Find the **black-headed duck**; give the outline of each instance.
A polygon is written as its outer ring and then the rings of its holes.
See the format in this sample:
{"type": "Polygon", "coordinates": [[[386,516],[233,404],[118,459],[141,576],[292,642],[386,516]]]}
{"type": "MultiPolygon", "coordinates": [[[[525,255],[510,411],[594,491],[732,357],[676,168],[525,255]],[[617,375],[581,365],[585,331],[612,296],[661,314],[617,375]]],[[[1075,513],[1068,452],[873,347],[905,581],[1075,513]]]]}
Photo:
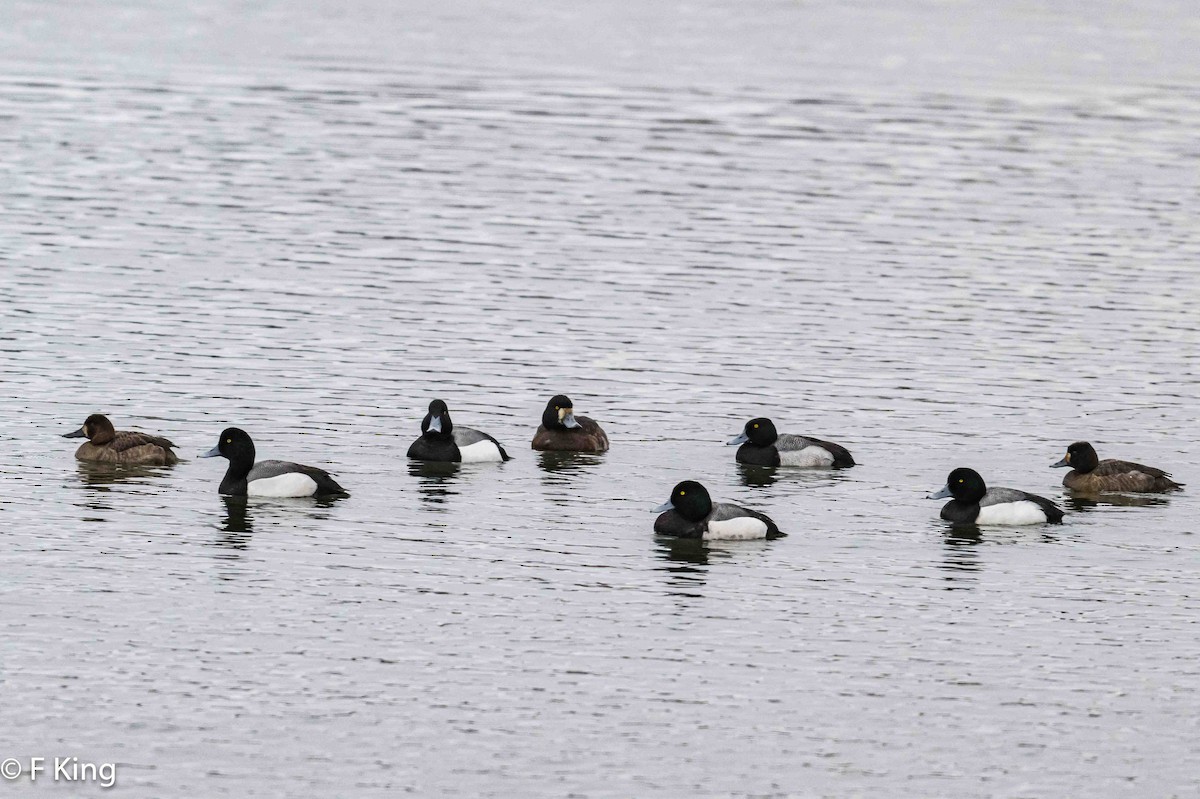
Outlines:
{"type": "Polygon", "coordinates": [[[1064,516],[1063,512],[1052,500],[1020,490],[1000,487],[988,488],[980,474],[970,468],[956,468],[948,475],[946,487],[928,496],[932,499],[953,498],[941,508],[941,519],[958,524],[1005,525],[1021,525],[1051,523],[1061,523],[1064,516]]]}
{"type": "Polygon", "coordinates": [[[761,513],[728,503],[713,503],[706,488],[697,481],[682,481],[675,486],[668,501],[653,510],[662,514],[655,519],[654,530],[658,534],[686,538],[712,540],[743,540],[781,537],[785,535],[771,518],[761,513]]]}
{"type": "Polygon", "coordinates": [[[485,433],[471,428],[455,426],[452,421],[446,403],[441,400],[433,400],[421,424],[422,435],[408,448],[407,457],[423,461],[472,463],[508,461],[510,457],[496,439],[485,433]]]}
{"type": "Polygon", "coordinates": [[[273,498],[349,495],[325,470],[295,463],[273,460],[255,462],[256,451],[252,438],[241,429],[231,427],[223,431],[216,446],[199,457],[225,457],[230,462],[219,488],[221,494],[236,496],[275,497],[273,498]]]}
{"type": "Polygon", "coordinates": [[[742,433],[729,441],[727,445],[741,445],[736,454],[736,461],[749,465],[770,466],[826,467],[842,468],[855,466],[855,462],[849,451],[840,445],[809,436],[790,434],[778,434],[772,420],[765,418],[756,418],[746,422],[742,433]]]}

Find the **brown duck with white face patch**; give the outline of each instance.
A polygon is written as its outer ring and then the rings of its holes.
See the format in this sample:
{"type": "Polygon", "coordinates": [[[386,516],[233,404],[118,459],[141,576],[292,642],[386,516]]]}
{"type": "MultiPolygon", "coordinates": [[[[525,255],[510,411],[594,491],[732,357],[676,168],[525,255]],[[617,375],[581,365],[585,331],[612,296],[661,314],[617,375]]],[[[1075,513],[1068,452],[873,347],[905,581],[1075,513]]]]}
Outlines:
{"type": "Polygon", "coordinates": [[[172,465],[178,462],[178,457],[172,452],[173,442],[163,437],[132,431],[116,431],[108,418],[100,414],[93,414],[87,418],[81,428],[62,437],[69,438],[85,438],[89,439],[76,450],[75,457],[81,461],[134,465],[172,465]]]}
{"type": "Polygon", "coordinates": [[[1099,460],[1094,447],[1089,442],[1076,442],[1069,446],[1064,458],[1053,464],[1051,468],[1071,467],[1073,469],[1063,478],[1063,485],[1069,489],[1083,493],[1158,493],[1181,489],[1183,485],[1172,480],[1167,472],[1157,468],[1114,459],[1099,460]]]}
{"type": "Polygon", "coordinates": [[[538,428],[531,443],[532,449],[543,451],[578,452],[606,452],[609,447],[609,441],[606,434],[599,424],[589,417],[574,415],[572,401],[564,395],[557,395],[548,402],[543,414],[542,423],[538,428]]]}

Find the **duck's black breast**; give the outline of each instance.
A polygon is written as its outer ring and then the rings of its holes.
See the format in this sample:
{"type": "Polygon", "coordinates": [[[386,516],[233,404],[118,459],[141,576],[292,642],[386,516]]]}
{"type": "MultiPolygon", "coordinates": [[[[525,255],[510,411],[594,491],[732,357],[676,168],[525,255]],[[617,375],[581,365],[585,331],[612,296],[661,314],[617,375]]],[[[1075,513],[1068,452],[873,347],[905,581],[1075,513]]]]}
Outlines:
{"type": "Polygon", "coordinates": [[[676,510],[672,509],[666,511],[657,517],[654,526],[654,531],[659,534],[673,536],[681,538],[689,538],[698,539],[702,538],[706,529],[706,520],[695,522],[689,521],[676,510]]]}
{"type": "Polygon", "coordinates": [[[750,465],[763,466],[780,466],[780,455],[775,445],[759,446],[748,442],[740,446],[736,454],[737,462],[750,465]]]}
{"type": "Polygon", "coordinates": [[[407,457],[419,460],[439,462],[457,462],[461,460],[461,456],[459,448],[451,437],[437,437],[421,435],[410,447],[407,453],[407,457]]]}
{"type": "Polygon", "coordinates": [[[975,522],[979,514],[980,508],[979,504],[956,500],[951,500],[942,507],[940,516],[943,520],[958,524],[970,524],[975,522]]]}

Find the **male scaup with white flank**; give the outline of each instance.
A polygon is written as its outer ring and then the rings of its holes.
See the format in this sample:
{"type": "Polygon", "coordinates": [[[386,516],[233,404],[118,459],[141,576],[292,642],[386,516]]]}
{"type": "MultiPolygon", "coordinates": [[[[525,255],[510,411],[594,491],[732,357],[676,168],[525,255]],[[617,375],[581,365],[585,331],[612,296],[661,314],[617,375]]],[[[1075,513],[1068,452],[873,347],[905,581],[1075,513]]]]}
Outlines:
{"type": "Polygon", "coordinates": [[[849,451],[839,445],[809,436],[789,434],[778,434],[772,420],[765,418],[755,418],[746,423],[742,433],[729,441],[727,445],[741,445],[736,454],[736,461],[749,465],[768,466],[828,467],[842,468],[855,466],[855,462],[849,451]]]}
{"type": "Polygon", "coordinates": [[[531,445],[534,450],[551,451],[599,452],[607,451],[609,447],[608,437],[598,423],[588,417],[574,415],[572,401],[564,395],[556,395],[547,404],[542,417],[542,424],[538,427],[531,445]]]}
{"type": "Polygon", "coordinates": [[[675,486],[668,502],[654,509],[660,516],[655,520],[654,531],[659,534],[685,538],[711,540],[733,540],[770,539],[784,536],[774,521],[764,514],[729,503],[713,504],[706,488],[696,481],[684,481],[675,486]]]}
{"type": "Polygon", "coordinates": [[[178,463],[178,458],[172,450],[176,445],[166,438],[145,433],[130,431],[116,431],[108,418],[100,414],[89,415],[79,430],[62,435],[66,438],[85,438],[90,439],[76,450],[75,457],[81,461],[135,465],[172,465],[178,463]]]}
{"type": "Polygon", "coordinates": [[[970,468],[958,468],[949,473],[946,486],[939,491],[929,495],[929,499],[953,498],[941,508],[941,518],[956,524],[1005,525],[1022,525],[1048,523],[1062,523],[1064,512],[1051,500],[1019,490],[1007,488],[988,488],[980,474],[970,468]]]}
{"type": "Polygon", "coordinates": [[[1167,472],[1160,469],[1130,462],[1113,459],[1099,460],[1096,451],[1090,443],[1081,441],[1070,445],[1065,456],[1059,461],[1051,465],[1051,468],[1073,467],[1063,480],[1063,485],[1072,490],[1087,493],[1119,492],[1140,493],[1154,493],[1178,490],[1184,486],[1172,480],[1167,472]]]}
{"type": "Polygon", "coordinates": [[[452,421],[446,403],[439,399],[431,402],[421,425],[422,435],[408,448],[407,457],[423,461],[472,463],[508,461],[510,457],[495,438],[475,429],[455,426],[452,421]]]}
{"type": "Polygon", "coordinates": [[[249,435],[241,429],[230,427],[222,432],[217,445],[198,457],[226,457],[230,463],[218,491],[225,495],[282,498],[349,495],[325,470],[289,462],[270,460],[255,463],[255,447],[249,435]]]}

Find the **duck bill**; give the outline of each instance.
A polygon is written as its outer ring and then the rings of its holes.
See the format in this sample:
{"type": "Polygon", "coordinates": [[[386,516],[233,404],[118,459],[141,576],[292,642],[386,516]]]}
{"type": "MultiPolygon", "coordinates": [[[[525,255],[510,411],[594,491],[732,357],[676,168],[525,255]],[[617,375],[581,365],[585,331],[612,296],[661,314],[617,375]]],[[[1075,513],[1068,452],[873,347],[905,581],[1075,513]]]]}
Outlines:
{"type": "Polygon", "coordinates": [[[932,493],[927,496],[928,499],[942,499],[951,497],[952,495],[948,484],[936,492],[932,493]]]}
{"type": "Polygon", "coordinates": [[[63,434],[62,437],[67,438],[87,438],[85,431],[83,427],[79,428],[79,429],[69,433],[63,434]]]}
{"type": "Polygon", "coordinates": [[[674,510],[674,506],[672,502],[668,501],[668,502],[654,508],[651,512],[658,513],[674,510]]]}
{"type": "Polygon", "coordinates": [[[202,453],[197,457],[204,458],[217,457],[221,455],[218,445],[203,453],[202,453]]]}
{"type": "Polygon", "coordinates": [[[571,410],[567,410],[560,418],[561,424],[568,429],[572,429],[581,427],[580,423],[575,418],[571,410]]]}
{"type": "Polygon", "coordinates": [[[1069,459],[1069,455],[1056,462],[1050,465],[1050,468],[1061,468],[1070,466],[1069,459]]]}
{"type": "Polygon", "coordinates": [[[727,442],[726,446],[738,445],[743,444],[748,442],[749,440],[748,436],[743,432],[727,442]]]}
{"type": "Polygon", "coordinates": [[[442,425],[441,416],[439,415],[431,418],[427,430],[429,432],[442,433],[442,425]]]}

